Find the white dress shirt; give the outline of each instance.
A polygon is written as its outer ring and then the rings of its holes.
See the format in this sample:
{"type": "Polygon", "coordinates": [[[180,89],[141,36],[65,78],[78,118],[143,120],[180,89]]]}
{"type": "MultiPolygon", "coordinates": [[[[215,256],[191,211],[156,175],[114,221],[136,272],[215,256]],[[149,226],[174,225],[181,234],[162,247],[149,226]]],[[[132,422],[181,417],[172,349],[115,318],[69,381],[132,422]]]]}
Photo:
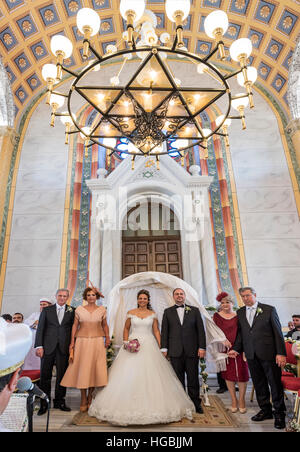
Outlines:
{"type": "Polygon", "coordinates": [[[175,305],[178,306],[184,306],[182,307],[176,308],[177,313],[181,324],[182,325],[183,323],[185,311],[185,304],[181,305],[175,305]]]}

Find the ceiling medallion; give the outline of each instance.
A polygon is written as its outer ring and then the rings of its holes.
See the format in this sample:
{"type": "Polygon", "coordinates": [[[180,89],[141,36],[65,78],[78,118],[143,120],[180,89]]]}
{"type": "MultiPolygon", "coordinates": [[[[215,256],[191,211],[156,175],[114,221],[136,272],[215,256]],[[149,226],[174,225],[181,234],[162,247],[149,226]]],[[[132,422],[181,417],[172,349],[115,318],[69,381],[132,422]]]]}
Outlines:
{"type": "Polygon", "coordinates": [[[132,167],[137,156],[155,157],[159,169],[159,155],[171,153],[166,144],[174,139],[172,153],[176,147],[183,166],[185,154],[195,146],[201,146],[203,157],[208,158],[207,142],[216,135],[225,137],[225,144],[229,147],[228,128],[232,119],[241,119],[245,129],[244,109],[249,104],[253,108],[252,87],[258,74],[254,67],[247,67],[247,60],[252,50],[251,40],[244,38],[234,41],[230,48],[231,59],[240,63],[240,68],[226,75],[211,62],[212,57],[218,55],[221,61],[226,58],[223,39],[229,25],[226,13],[217,9],[207,16],[204,26],[207,35],[217,41],[215,46],[205,58],[191,52],[184,46],[183,24],[190,11],[190,0],[166,0],[166,12],[169,19],[176,24],[176,35],[173,41],[168,33],[156,34],[157,18],[154,13],[145,9],[145,0],[120,0],[120,13],[127,22],[127,29],[123,34],[123,49],[109,44],[103,56],[98,53],[90,39],[99,33],[101,21],[97,11],[84,7],[77,13],[77,27],[84,36],[83,55],[86,60],[91,55],[93,59],[79,72],[70,71],[63,63],[72,55],[72,43],[65,36],[57,35],[51,39],[51,51],[56,57],[56,64],[44,64],[42,75],[48,86],[47,103],[52,106],[51,126],[54,126],[55,117],[59,115],[66,128],[66,145],[69,141],[69,135],[79,133],[84,142],[86,153],[94,143],[106,148],[108,161],[117,150],[116,146],[117,140],[125,137],[129,141],[128,149],[123,152],[132,156],[132,167]],[[72,75],[73,81],[67,94],[54,91],[54,85],[62,79],[63,72],[72,75]],[[93,122],[87,126],[76,119],[76,112],[87,105],[91,106],[93,122]],[[230,83],[236,77],[239,84],[246,88],[246,92],[233,95],[230,83]],[[209,122],[208,109],[213,110],[216,115],[215,120],[209,122]],[[58,111],[67,99],[67,111],[58,111]],[[232,107],[240,113],[236,116],[231,116],[232,107]]]}

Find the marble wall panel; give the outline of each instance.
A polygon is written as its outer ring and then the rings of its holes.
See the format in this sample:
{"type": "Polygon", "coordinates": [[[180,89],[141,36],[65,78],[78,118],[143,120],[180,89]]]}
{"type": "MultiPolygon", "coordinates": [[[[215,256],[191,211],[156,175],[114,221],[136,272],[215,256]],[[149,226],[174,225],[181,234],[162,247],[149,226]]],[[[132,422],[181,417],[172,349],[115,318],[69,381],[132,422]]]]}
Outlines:
{"type": "Polygon", "coordinates": [[[58,190],[36,191],[38,190],[24,191],[16,190],[15,200],[14,205],[14,214],[30,214],[36,215],[37,213],[42,214],[56,213],[60,215],[64,208],[65,196],[65,191],[64,189],[58,190]]]}
{"type": "Polygon", "coordinates": [[[33,237],[36,239],[60,239],[61,237],[63,226],[63,217],[56,215],[17,215],[15,214],[13,218],[12,231],[12,236],[16,239],[29,239],[33,237]]]}
{"type": "Polygon", "coordinates": [[[50,154],[61,152],[62,153],[68,151],[67,147],[64,143],[64,132],[62,129],[60,135],[56,135],[56,130],[54,135],[49,134],[49,132],[43,136],[31,136],[24,139],[23,147],[22,151],[21,162],[23,161],[23,154],[27,158],[27,154],[31,154],[36,157],[41,154],[42,155],[49,153],[50,154]]]}
{"type": "Polygon", "coordinates": [[[20,162],[20,169],[23,171],[42,170],[46,168],[48,172],[55,172],[65,170],[67,164],[65,155],[61,152],[57,152],[54,147],[51,153],[45,151],[44,149],[37,152],[29,152],[23,153],[20,162]]]}
{"type": "Polygon", "coordinates": [[[33,239],[17,240],[14,239],[10,241],[8,258],[10,266],[17,267],[26,267],[35,266],[44,267],[55,266],[60,259],[61,251],[61,240],[37,240],[33,239]]]}
{"type": "Polygon", "coordinates": [[[263,147],[259,148],[254,148],[250,150],[242,146],[239,148],[236,147],[232,153],[232,158],[233,166],[238,165],[250,168],[255,168],[263,166],[267,166],[271,165],[285,167],[286,165],[285,157],[282,152],[282,148],[277,144],[277,146],[273,148],[267,149],[263,147]]]}
{"type": "Polygon", "coordinates": [[[255,212],[253,213],[247,213],[243,215],[243,225],[242,230],[244,239],[255,239],[288,238],[288,239],[295,238],[300,238],[300,225],[298,215],[295,213],[267,213],[255,212]]]}
{"type": "Polygon", "coordinates": [[[42,170],[32,170],[27,171],[19,170],[17,185],[17,190],[42,190],[65,189],[66,179],[66,168],[61,168],[56,171],[50,172],[48,172],[46,168],[42,170]]]}
{"type": "MultiPolygon", "coordinates": [[[[55,294],[59,283],[59,266],[58,265],[51,267],[16,267],[10,266],[7,268],[6,275],[3,300],[8,296],[20,298],[24,295],[33,297],[33,301],[38,297],[45,296],[45,294],[55,294]]],[[[33,308],[36,305],[34,301],[33,308]]],[[[5,306],[1,309],[3,310],[5,306]]]]}
{"type": "Polygon", "coordinates": [[[253,267],[247,268],[248,271],[249,285],[255,288],[259,297],[291,298],[295,298],[299,297],[300,289],[299,267],[290,268],[286,267],[275,267],[275,262],[273,267],[253,267]]]}
{"type": "Polygon", "coordinates": [[[269,188],[259,187],[261,188],[251,187],[245,189],[240,187],[237,193],[240,213],[254,212],[258,213],[265,212],[292,212],[296,213],[296,205],[293,191],[291,187],[283,187],[279,188],[275,187],[269,188]]]}
{"type": "Polygon", "coordinates": [[[237,162],[234,166],[235,179],[237,187],[241,187],[242,188],[247,187],[251,188],[262,187],[290,187],[291,184],[289,172],[280,166],[274,166],[272,165],[253,168],[239,166],[237,162]]]}
{"type": "Polygon", "coordinates": [[[300,268],[300,239],[288,239],[282,240],[283,239],[264,240],[244,240],[244,244],[248,269],[249,267],[271,267],[273,266],[285,268],[290,267],[296,267],[300,268]]]}

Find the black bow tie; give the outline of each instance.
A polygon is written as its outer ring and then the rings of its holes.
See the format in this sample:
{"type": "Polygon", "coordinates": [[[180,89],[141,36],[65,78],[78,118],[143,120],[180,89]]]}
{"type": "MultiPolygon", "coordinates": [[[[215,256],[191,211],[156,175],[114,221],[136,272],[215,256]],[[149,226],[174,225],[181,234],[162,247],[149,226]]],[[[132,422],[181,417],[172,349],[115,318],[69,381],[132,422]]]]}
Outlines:
{"type": "Polygon", "coordinates": [[[180,308],[184,308],[184,305],[176,305],[176,309],[180,308]]]}

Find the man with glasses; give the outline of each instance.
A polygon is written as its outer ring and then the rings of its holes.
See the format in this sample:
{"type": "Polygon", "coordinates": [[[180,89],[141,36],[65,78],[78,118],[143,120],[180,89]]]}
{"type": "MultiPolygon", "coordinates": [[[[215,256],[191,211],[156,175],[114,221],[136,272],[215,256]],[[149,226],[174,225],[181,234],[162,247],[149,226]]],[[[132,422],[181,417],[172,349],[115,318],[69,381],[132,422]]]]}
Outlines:
{"type": "Polygon", "coordinates": [[[270,400],[270,386],[275,417],[275,428],[280,429],[285,428],[285,413],[284,392],[281,380],[281,369],[286,365],[286,353],[285,344],[281,329],[281,325],[275,308],[269,305],[260,303],[256,298],[256,293],[254,289],[250,287],[243,287],[238,290],[245,306],[238,310],[238,334],[235,342],[233,346],[233,350],[229,352],[229,356],[234,358],[240,353],[245,352],[257,399],[261,411],[250,419],[257,422],[273,418],[272,407],[270,400]]]}

